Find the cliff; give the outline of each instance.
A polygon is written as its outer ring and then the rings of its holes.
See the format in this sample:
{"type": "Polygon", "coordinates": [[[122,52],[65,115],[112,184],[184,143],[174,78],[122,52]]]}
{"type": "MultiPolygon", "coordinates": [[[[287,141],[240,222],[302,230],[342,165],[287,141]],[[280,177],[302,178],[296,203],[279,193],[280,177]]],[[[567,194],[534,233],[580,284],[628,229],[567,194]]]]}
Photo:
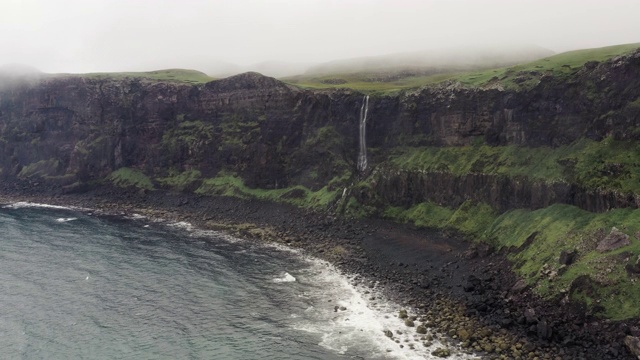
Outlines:
{"type": "MultiPolygon", "coordinates": [[[[262,198],[362,216],[381,216],[428,226],[451,228],[499,246],[522,246],[534,231],[540,233],[536,239],[569,238],[579,233],[597,241],[595,233],[619,224],[629,225],[625,233],[635,236],[638,225],[632,225],[635,214],[616,219],[607,212],[595,229],[585,224],[609,210],[631,211],[639,206],[640,150],[636,143],[640,138],[640,49],[599,62],[593,61],[556,73],[545,70],[507,70],[502,78],[496,75],[478,88],[454,81],[392,95],[371,96],[366,127],[371,167],[365,174],[356,170],[359,119],[364,95],[350,90],[305,90],[253,72],[199,85],[130,77],[44,76],[28,81],[0,80],[0,174],[5,188],[58,193],[87,191],[102,186],[138,188],[142,191],[168,190],[262,198]],[[556,219],[570,224],[555,232],[515,223],[516,238],[505,233],[506,224],[519,216],[534,221],[566,205],[565,213],[575,217],[556,219]]],[[[557,253],[534,259],[522,248],[519,268],[524,272],[549,262],[557,253]]],[[[549,284],[546,276],[536,272],[525,276],[531,284],[549,284]]],[[[628,258],[640,248],[635,237],[628,258]]],[[[569,284],[581,273],[565,275],[569,284]]],[[[578,246],[569,240],[564,247],[578,246]]]]}

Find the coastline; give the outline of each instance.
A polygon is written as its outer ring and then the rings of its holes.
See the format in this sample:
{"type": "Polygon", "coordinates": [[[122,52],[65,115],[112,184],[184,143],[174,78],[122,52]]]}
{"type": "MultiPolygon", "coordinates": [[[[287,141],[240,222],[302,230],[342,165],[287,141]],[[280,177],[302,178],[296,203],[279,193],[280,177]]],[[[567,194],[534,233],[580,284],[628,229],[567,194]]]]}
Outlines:
{"type": "Polygon", "coordinates": [[[84,194],[54,195],[43,193],[22,194],[18,191],[6,191],[0,195],[0,203],[26,201],[94,209],[105,215],[120,215],[137,214],[174,221],[187,221],[202,229],[223,231],[249,240],[269,241],[300,249],[309,254],[330,262],[345,273],[360,274],[363,282],[378,283],[388,298],[404,306],[408,312],[442,334],[446,334],[463,347],[485,358],[562,359],[635,359],[624,345],[624,335],[637,332],[638,321],[614,323],[593,318],[576,307],[562,306],[537,298],[524,286],[519,286],[517,277],[511,272],[506,253],[494,253],[487,247],[475,246],[455,235],[421,229],[376,219],[356,220],[343,219],[282,204],[225,197],[206,197],[181,193],[128,191],[119,189],[102,189],[84,194]]]}

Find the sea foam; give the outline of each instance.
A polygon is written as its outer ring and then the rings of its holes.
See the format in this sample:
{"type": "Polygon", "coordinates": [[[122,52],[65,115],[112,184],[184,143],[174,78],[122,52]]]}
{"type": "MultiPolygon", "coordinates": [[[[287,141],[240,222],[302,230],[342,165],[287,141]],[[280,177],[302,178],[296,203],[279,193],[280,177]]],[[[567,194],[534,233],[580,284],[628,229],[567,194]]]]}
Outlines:
{"type": "Polygon", "coordinates": [[[286,272],[284,272],[284,275],[278,278],[273,279],[273,282],[280,283],[291,282],[295,282],[296,280],[296,278],[290,274],[286,272]]]}
{"type": "MultiPolygon", "coordinates": [[[[362,351],[363,345],[370,344],[368,358],[377,359],[437,359],[431,353],[435,348],[445,346],[437,340],[429,347],[425,347],[420,339],[421,335],[417,334],[415,328],[405,326],[403,320],[397,317],[401,307],[393,302],[388,300],[374,287],[353,285],[356,275],[344,275],[330,263],[319,259],[307,258],[311,265],[307,273],[299,276],[302,281],[315,283],[318,294],[312,294],[312,298],[322,298],[324,302],[311,306],[304,311],[303,321],[295,325],[297,330],[320,334],[322,339],[319,345],[342,354],[348,355],[350,351],[362,351]],[[392,331],[394,335],[393,340],[385,335],[384,330],[392,331]]],[[[457,351],[450,346],[446,346],[454,351],[454,356],[459,359],[474,359],[475,357],[457,351]]]]}
{"type": "Polygon", "coordinates": [[[38,203],[28,202],[17,202],[15,203],[14,203],[3,206],[3,208],[10,209],[33,208],[45,208],[54,209],[73,210],[77,210],[81,208],[54,205],[38,203]]]}

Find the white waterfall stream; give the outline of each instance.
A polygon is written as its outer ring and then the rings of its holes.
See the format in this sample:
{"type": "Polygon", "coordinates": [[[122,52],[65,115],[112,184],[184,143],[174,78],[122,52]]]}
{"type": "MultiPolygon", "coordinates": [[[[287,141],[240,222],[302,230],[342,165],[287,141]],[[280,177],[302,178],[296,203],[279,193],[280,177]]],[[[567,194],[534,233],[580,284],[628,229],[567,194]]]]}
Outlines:
{"type": "Polygon", "coordinates": [[[366,136],[366,124],[368,109],[369,100],[369,96],[365,95],[362,105],[360,113],[359,130],[359,152],[358,159],[357,168],[359,172],[364,172],[366,169],[368,164],[367,159],[366,136]]]}

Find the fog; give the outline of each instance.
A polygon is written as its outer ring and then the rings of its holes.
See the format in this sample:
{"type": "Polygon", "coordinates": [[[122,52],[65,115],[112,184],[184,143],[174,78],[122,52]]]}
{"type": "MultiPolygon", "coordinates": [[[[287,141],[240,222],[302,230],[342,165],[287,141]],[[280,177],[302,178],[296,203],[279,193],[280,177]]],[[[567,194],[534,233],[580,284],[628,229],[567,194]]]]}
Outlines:
{"type": "Polygon", "coordinates": [[[266,66],[302,69],[307,66],[333,60],[435,49],[531,44],[557,52],[626,43],[640,42],[640,0],[569,0],[565,1],[497,0],[263,0],[153,0],[2,0],[0,11],[0,64],[15,63],[32,66],[45,72],[141,71],[175,67],[197,69],[208,73],[266,66]]]}

